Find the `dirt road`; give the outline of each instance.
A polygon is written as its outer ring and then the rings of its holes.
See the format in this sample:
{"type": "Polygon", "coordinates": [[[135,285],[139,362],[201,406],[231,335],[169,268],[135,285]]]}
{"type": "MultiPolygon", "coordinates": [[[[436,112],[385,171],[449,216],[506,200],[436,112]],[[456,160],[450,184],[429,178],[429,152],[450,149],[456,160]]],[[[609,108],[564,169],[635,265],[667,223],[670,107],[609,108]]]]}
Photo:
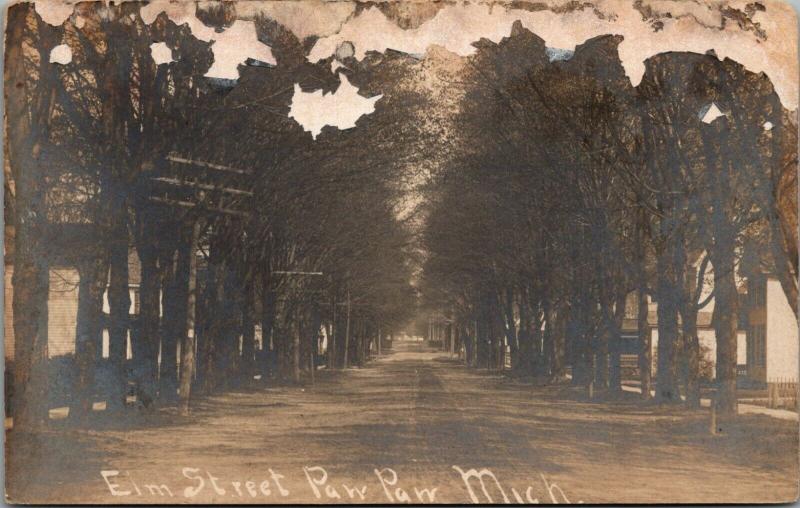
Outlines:
{"type": "Polygon", "coordinates": [[[419,345],[399,343],[393,352],[361,369],[318,374],[316,386],[303,388],[262,388],[231,393],[198,401],[193,416],[182,418],[167,410],[153,415],[134,415],[124,424],[111,424],[98,415],[99,430],[81,431],[57,427],[33,444],[12,441],[8,475],[12,480],[11,501],[78,503],[277,503],[322,502],[427,502],[514,501],[569,502],[726,502],[787,501],[796,497],[797,460],[790,452],[798,447],[797,424],[754,415],[741,417],[718,436],[709,435],[708,413],[644,406],[633,400],[613,403],[586,403],[571,387],[532,387],[499,376],[464,368],[447,356],[419,345]],[[468,477],[471,469],[484,470],[484,492],[477,477],[468,477]]]}

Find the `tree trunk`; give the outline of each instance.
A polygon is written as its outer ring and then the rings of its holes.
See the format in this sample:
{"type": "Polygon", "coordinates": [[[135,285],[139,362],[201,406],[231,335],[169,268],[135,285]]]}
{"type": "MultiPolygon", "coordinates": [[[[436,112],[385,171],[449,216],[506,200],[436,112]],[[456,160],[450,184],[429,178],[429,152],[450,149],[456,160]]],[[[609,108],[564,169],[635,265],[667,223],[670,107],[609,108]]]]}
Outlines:
{"type": "MultiPolygon", "coordinates": [[[[11,407],[15,430],[24,432],[37,430],[48,421],[48,313],[49,275],[48,262],[43,258],[30,257],[26,260],[21,260],[20,243],[27,243],[28,239],[19,240],[29,232],[21,234],[18,228],[15,243],[15,262],[12,283],[14,290],[12,302],[14,319],[13,325],[14,329],[15,353],[13,380],[13,387],[10,393],[11,407]]],[[[28,253],[36,249],[24,248],[28,253]]]]}
{"type": "Polygon", "coordinates": [[[636,245],[635,259],[637,264],[637,323],[637,332],[639,344],[638,366],[641,388],[641,396],[643,400],[651,399],[652,381],[652,333],[649,321],[649,316],[647,262],[646,255],[647,243],[651,240],[649,219],[645,207],[641,207],[636,215],[635,241],[636,245]]]}
{"type": "Polygon", "coordinates": [[[261,316],[262,338],[262,347],[265,353],[264,356],[267,363],[264,373],[263,379],[265,382],[267,378],[274,373],[270,372],[273,356],[274,328],[276,313],[276,294],[273,289],[272,278],[271,274],[267,268],[263,276],[262,291],[262,309],[261,316]]]}
{"type": "MultiPolygon", "coordinates": [[[[291,327],[292,331],[291,336],[292,339],[291,344],[291,381],[296,384],[300,384],[300,359],[301,349],[302,319],[299,311],[294,313],[294,326],[291,327]]],[[[292,325],[290,320],[287,324],[287,328],[292,325]]]]}
{"type": "Polygon", "coordinates": [[[343,368],[348,368],[348,356],[350,345],[351,321],[351,304],[350,291],[351,290],[347,289],[346,312],[346,319],[345,330],[344,345],[343,368]]]}
{"type": "Polygon", "coordinates": [[[310,343],[310,353],[309,357],[310,377],[312,384],[315,379],[317,361],[317,357],[319,353],[319,343],[320,331],[322,324],[322,316],[318,305],[315,303],[311,305],[309,335],[308,339],[310,343]]]}
{"type": "Polygon", "coordinates": [[[649,400],[651,396],[652,384],[652,335],[650,325],[648,321],[649,308],[646,288],[640,287],[637,294],[638,302],[637,328],[640,348],[638,358],[638,363],[643,400],[649,400]]]}
{"type": "Polygon", "coordinates": [[[254,286],[245,280],[242,314],[242,357],[240,365],[240,375],[247,385],[252,382],[254,374],[255,350],[255,301],[254,286]]]}
{"type": "Polygon", "coordinates": [[[162,304],[163,314],[160,330],[161,341],[159,371],[159,399],[165,402],[173,402],[177,399],[178,365],[177,347],[186,322],[185,311],[186,302],[184,293],[185,289],[179,284],[176,264],[178,247],[175,251],[171,248],[162,253],[160,264],[163,292],[162,304]]]}
{"type": "Polygon", "coordinates": [[[613,303],[611,291],[606,281],[603,281],[603,286],[600,290],[600,295],[599,302],[602,321],[602,326],[596,335],[594,356],[596,360],[595,381],[595,389],[605,392],[609,386],[609,361],[610,343],[613,332],[613,303]]]}
{"type": "Polygon", "coordinates": [[[586,297],[579,297],[570,315],[571,319],[571,332],[573,360],[573,384],[578,385],[588,385],[594,383],[594,360],[591,345],[591,334],[589,321],[590,317],[586,297]]]}
{"type": "MultiPolygon", "coordinates": [[[[567,312],[563,305],[555,314],[554,327],[553,334],[551,338],[552,346],[552,355],[550,371],[550,377],[551,381],[558,381],[565,378],[566,338],[566,330],[567,312]]],[[[551,309],[551,313],[554,311],[551,309]]]]}
{"type": "Polygon", "coordinates": [[[511,369],[514,374],[518,373],[519,369],[519,350],[518,337],[514,312],[514,294],[513,290],[510,286],[506,288],[506,294],[503,303],[504,319],[506,338],[510,348],[511,364],[511,369]]]}
{"type": "Polygon", "coordinates": [[[126,362],[131,300],[129,286],[128,249],[128,235],[127,228],[121,228],[116,231],[111,249],[110,270],[110,283],[108,294],[110,312],[109,333],[109,362],[111,367],[112,377],[107,404],[107,411],[118,411],[125,407],[127,394],[127,381],[126,362]]]}
{"type": "Polygon", "coordinates": [[[200,361],[202,368],[201,386],[203,394],[210,394],[215,387],[217,375],[215,359],[219,353],[217,350],[219,343],[217,336],[220,318],[218,304],[218,294],[222,292],[221,267],[219,261],[214,259],[215,255],[212,248],[209,258],[206,276],[205,290],[203,296],[203,325],[201,338],[200,361]]]}
{"type": "MultiPolygon", "coordinates": [[[[717,144],[704,136],[704,144],[710,180],[709,191],[712,209],[710,226],[712,241],[708,250],[714,274],[714,291],[715,305],[712,318],[717,344],[715,369],[717,389],[714,405],[719,416],[736,416],[738,406],[736,381],[737,341],[739,302],[736,280],[736,241],[739,227],[734,216],[737,202],[732,181],[733,176],[741,169],[728,151],[720,150],[717,144]]],[[[797,193],[796,186],[791,192],[797,193]]]]}
{"type": "Polygon", "coordinates": [[[80,279],[79,286],[75,354],[75,362],[77,374],[74,390],[75,397],[69,411],[70,419],[83,425],[91,413],[95,393],[95,372],[98,354],[102,341],[102,331],[103,297],[108,279],[108,256],[100,255],[84,263],[79,269],[80,279]]]}
{"type": "Polygon", "coordinates": [[[524,292],[520,295],[519,304],[519,310],[520,322],[519,331],[517,339],[519,344],[518,353],[519,358],[516,363],[520,375],[524,376],[528,376],[532,374],[533,350],[533,339],[531,331],[531,320],[530,305],[528,301],[528,297],[524,292]]]}
{"type": "Polygon", "coordinates": [[[365,318],[361,318],[360,321],[359,332],[360,330],[359,339],[359,353],[358,364],[361,368],[365,365],[368,359],[368,343],[370,331],[367,325],[367,322],[365,318]]]}
{"type": "Polygon", "coordinates": [[[290,354],[288,345],[287,334],[292,332],[291,328],[286,328],[289,321],[286,316],[288,309],[288,304],[284,301],[280,300],[276,298],[275,320],[273,324],[272,339],[273,340],[275,372],[276,379],[284,381],[288,378],[289,374],[288,359],[290,354]]]}
{"type": "Polygon", "coordinates": [[[542,340],[542,374],[549,379],[553,379],[553,369],[555,352],[556,318],[556,314],[552,306],[549,301],[543,301],[544,324],[544,328],[542,340]]]}
{"type": "Polygon", "coordinates": [[[584,383],[586,368],[583,356],[583,336],[580,316],[582,313],[580,307],[580,301],[572,301],[572,307],[568,317],[565,329],[568,339],[567,341],[570,346],[569,353],[569,362],[572,368],[572,375],[571,384],[576,386],[584,383]]]}
{"type": "Polygon", "coordinates": [[[475,367],[488,369],[491,367],[490,360],[491,353],[489,339],[488,341],[489,334],[486,317],[487,312],[484,309],[481,313],[481,317],[476,322],[476,360],[475,367]]]}
{"type": "Polygon", "coordinates": [[[695,300],[697,271],[691,262],[687,262],[684,272],[684,281],[682,302],[680,307],[681,323],[686,366],[685,371],[686,405],[691,408],[700,408],[700,350],[697,324],[698,306],[695,300]]]}
{"type": "Polygon", "coordinates": [[[327,341],[326,345],[327,363],[327,368],[332,369],[336,368],[337,362],[336,346],[337,318],[337,308],[336,289],[335,286],[332,290],[331,301],[331,318],[330,325],[327,330],[327,341]]]}
{"type": "Polygon", "coordinates": [[[716,375],[718,388],[716,402],[717,411],[722,415],[735,415],[737,411],[736,375],[738,315],[739,309],[738,294],[735,281],[735,262],[733,250],[733,242],[718,242],[711,254],[711,258],[714,269],[715,305],[713,319],[717,344],[716,375]]]}
{"type": "Polygon", "coordinates": [[[615,300],[614,316],[613,317],[609,348],[610,357],[609,374],[609,392],[614,396],[621,396],[622,390],[621,354],[622,332],[622,328],[625,316],[627,295],[624,291],[619,291],[615,300]]]}
{"type": "Polygon", "coordinates": [[[38,431],[48,420],[47,381],[48,333],[49,260],[45,243],[46,212],[44,167],[39,160],[41,149],[40,141],[47,138],[55,90],[48,82],[55,69],[45,56],[60,37],[53,27],[43,22],[37,23],[40,74],[37,86],[44,90],[51,89],[53,93],[39,93],[29,102],[25,85],[31,81],[25,66],[26,58],[23,41],[33,3],[20,3],[9,7],[8,12],[5,52],[5,90],[7,154],[15,188],[14,213],[13,295],[12,300],[15,356],[12,387],[9,395],[15,432],[38,431]]]}
{"type": "Polygon", "coordinates": [[[203,392],[207,394],[212,393],[225,384],[227,379],[226,372],[230,365],[232,345],[225,339],[230,339],[231,330],[229,328],[230,310],[225,301],[226,295],[226,286],[230,286],[227,261],[221,254],[224,248],[219,238],[211,242],[206,289],[206,300],[204,336],[203,341],[204,349],[202,353],[204,366],[204,376],[202,382],[203,392]]]}
{"type": "Polygon", "coordinates": [[[221,269],[221,282],[217,287],[216,305],[219,310],[220,319],[212,336],[216,342],[215,375],[214,389],[227,389],[236,385],[238,379],[237,375],[241,358],[240,344],[241,330],[241,316],[242,298],[241,283],[235,269],[228,260],[224,260],[221,269]]]}
{"type": "Polygon", "coordinates": [[[210,335],[214,313],[213,304],[216,283],[214,277],[213,265],[210,258],[205,268],[202,282],[198,273],[196,292],[195,337],[197,352],[195,362],[197,389],[206,394],[207,382],[212,366],[211,358],[213,346],[210,335]]]}
{"type": "Polygon", "coordinates": [[[678,321],[677,317],[679,293],[677,266],[673,259],[669,259],[670,252],[658,257],[658,321],[657,398],[660,403],[671,403],[681,401],[677,383],[677,361],[678,321]]]}
{"type": "Polygon", "coordinates": [[[530,333],[531,339],[530,372],[534,377],[538,377],[544,375],[543,349],[542,318],[540,310],[534,307],[531,319],[531,328],[530,333]]]}
{"type": "Polygon", "coordinates": [[[139,403],[148,408],[155,400],[156,396],[158,365],[160,308],[160,280],[156,252],[152,246],[142,246],[138,250],[141,266],[140,305],[138,342],[134,348],[135,375],[137,382],[137,398],[139,403]]]}
{"type": "Polygon", "coordinates": [[[686,403],[688,407],[695,408],[700,408],[700,351],[699,340],[697,330],[697,312],[696,307],[690,309],[686,309],[686,313],[682,313],[682,332],[684,343],[686,358],[686,403]]]}
{"type": "Polygon", "coordinates": [[[502,370],[504,366],[504,352],[503,343],[505,336],[505,332],[503,322],[502,310],[500,306],[498,296],[495,291],[490,291],[489,299],[490,298],[488,322],[489,328],[490,348],[490,370],[502,370]]]}
{"type": "Polygon", "coordinates": [[[464,347],[465,351],[465,363],[467,367],[474,367],[475,351],[475,344],[474,337],[476,332],[477,324],[473,321],[464,327],[465,333],[464,347]]]}

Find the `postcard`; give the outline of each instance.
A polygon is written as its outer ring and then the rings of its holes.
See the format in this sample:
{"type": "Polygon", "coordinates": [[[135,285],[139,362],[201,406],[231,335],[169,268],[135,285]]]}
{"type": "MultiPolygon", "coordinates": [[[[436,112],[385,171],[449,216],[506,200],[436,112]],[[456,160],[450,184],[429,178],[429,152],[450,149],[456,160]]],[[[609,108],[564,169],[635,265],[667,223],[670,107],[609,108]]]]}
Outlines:
{"type": "Polygon", "coordinates": [[[798,499],[798,23],[791,5],[777,0],[377,0],[89,1],[35,0],[6,6],[4,58],[4,274],[5,497],[11,504],[575,504],[788,503],[798,499]]]}

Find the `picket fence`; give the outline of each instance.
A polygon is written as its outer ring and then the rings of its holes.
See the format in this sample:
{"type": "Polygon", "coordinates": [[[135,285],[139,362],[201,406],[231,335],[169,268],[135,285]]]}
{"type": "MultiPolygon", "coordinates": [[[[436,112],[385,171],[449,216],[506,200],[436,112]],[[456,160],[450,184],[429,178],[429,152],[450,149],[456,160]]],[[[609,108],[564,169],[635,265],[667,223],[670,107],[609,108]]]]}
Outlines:
{"type": "Polygon", "coordinates": [[[797,393],[798,387],[796,379],[786,378],[778,378],[767,382],[768,400],[768,407],[774,408],[785,407],[783,408],[793,409],[797,408],[797,393]]]}

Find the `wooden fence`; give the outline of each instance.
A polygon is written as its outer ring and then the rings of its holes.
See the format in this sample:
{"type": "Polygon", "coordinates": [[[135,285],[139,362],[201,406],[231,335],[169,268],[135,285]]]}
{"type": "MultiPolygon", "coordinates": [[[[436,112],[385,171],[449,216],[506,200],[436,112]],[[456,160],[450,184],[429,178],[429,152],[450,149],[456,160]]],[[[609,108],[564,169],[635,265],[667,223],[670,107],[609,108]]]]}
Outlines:
{"type": "Polygon", "coordinates": [[[768,407],[773,408],[777,408],[781,407],[791,409],[797,409],[797,391],[798,387],[796,379],[790,379],[778,378],[767,383],[768,399],[768,407]]]}

